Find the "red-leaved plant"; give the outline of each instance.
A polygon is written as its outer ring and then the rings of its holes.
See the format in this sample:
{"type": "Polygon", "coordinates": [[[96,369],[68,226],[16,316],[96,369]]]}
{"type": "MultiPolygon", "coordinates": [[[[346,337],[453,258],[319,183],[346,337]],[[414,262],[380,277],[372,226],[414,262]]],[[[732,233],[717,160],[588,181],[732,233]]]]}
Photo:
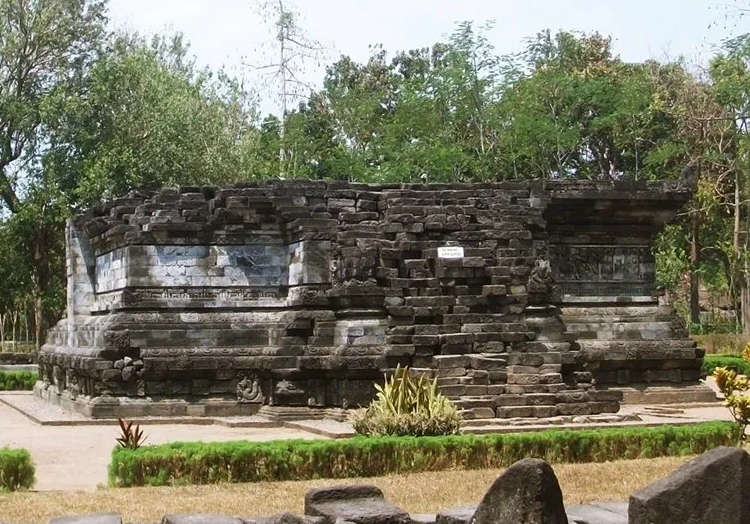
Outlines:
{"type": "Polygon", "coordinates": [[[121,431],[121,436],[115,440],[124,448],[131,449],[138,449],[145,441],[147,437],[144,434],[139,425],[133,426],[133,422],[120,419],[118,419],[121,431]]]}

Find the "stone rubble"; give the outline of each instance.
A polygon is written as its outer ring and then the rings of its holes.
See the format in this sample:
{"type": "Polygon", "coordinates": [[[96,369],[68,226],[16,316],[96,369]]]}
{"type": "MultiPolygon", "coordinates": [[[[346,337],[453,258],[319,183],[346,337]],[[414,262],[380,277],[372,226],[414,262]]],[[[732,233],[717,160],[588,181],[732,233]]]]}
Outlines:
{"type": "MultiPolygon", "coordinates": [[[[721,447],[707,452],[684,465],[667,477],[657,481],[632,495],[629,502],[601,502],[563,507],[563,496],[557,479],[550,465],[538,459],[524,459],[512,465],[495,480],[477,506],[463,506],[430,514],[410,515],[385,499],[381,490],[374,486],[354,485],[312,489],[305,497],[305,516],[297,516],[287,513],[270,517],[234,517],[218,515],[166,515],[161,524],[343,524],[347,522],[358,524],[681,524],[750,524],[750,455],[742,449],[721,447]]],[[[123,524],[120,515],[112,513],[51,519],[50,524],[123,524]]]]}

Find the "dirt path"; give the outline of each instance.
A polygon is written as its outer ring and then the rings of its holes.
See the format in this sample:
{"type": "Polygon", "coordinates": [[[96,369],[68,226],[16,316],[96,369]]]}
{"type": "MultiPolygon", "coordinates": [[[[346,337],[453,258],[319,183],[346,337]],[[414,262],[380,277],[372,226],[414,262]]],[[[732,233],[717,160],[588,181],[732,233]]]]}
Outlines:
{"type": "MultiPolygon", "coordinates": [[[[0,446],[22,447],[30,451],[36,466],[36,484],[34,489],[39,491],[56,490],[95,490],[99,484],[107,485],[107,469],[119,430],[118,426],[40,426],[7,405],[0,403],[0,446]]],[[[287,428],[265,428],[261,429],[235,428],[212,425],[158,424],[143,426],[148,438],[147,443],[154,444],[182,441],[270,440],[292,438],[312,439],[319,438],[312,434],[287,428]]]]}

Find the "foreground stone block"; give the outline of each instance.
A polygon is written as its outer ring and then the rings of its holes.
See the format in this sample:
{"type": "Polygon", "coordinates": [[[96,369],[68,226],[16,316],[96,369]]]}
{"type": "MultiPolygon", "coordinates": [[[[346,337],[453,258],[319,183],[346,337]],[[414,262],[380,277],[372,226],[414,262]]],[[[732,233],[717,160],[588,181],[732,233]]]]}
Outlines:
{"type": "Polygon", "coordinates": [[[51,519],[49,524],[122,524],[121,515],[116,513],[107,513],[101,514],[83,515],[51,519]]]}
{"type": "Polygon", "coordinates": [[[567,508],[567,515],[570,524],[628,524],[628,503],[594,503],[589,505],[574,506],[567,508]]]}
{"type": "Polygon", "coordinates": [[[167,515],[163,517],[162,524],[244,524],[242,520],[236,518],[220,515],[201,514],[199,515],[180,515],[167,515]]]}
{"type": "Polygon", "coordinates": [[[496,479],[480,503],[472,520],[473,524],[568,524],[561,491],[558,481],[550,465],[543,460],[535,459],[525,459],[515,463],[496,479]]]}
{"type": "Polygon", "coordinates": [[[334,522],[347,521],[359,524],[410,524],[411,520],[406,512],[385,500],[382,491],[375,486],[359,485],[315,489],[308,492],[305,498],[305,515],[325,517],[327,523],[333,524],[334,522]]]}
{"type": "Polygon", "coordinates": [[[630,496],[629,513],[629,524],[750,524],[750,455],[738,448],[720,447],[705,453],[681,467],[669,476],[654,483],[630,496]]]}
{"type": "Polygon", "coordinates": [[[244,524],[325,524],[326,520],[322,517],[300,516],[287,512],[285,512],[278,515],[270,517],[255,517],[243,518],[241,519],[244,524]]]}
{"type": "Polygon", "coordinates": [[[461,506],[451,509],[442,511],[437,514],[436,520],[436,524],[470,524],[473,517],[476,512],[477,506],[461,506]]]}

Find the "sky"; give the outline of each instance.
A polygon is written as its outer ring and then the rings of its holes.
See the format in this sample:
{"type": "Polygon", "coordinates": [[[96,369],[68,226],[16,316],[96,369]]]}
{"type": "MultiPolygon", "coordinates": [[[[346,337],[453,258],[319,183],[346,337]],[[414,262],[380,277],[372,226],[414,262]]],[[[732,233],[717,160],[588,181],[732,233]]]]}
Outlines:
{"type": "MultiPolygon", "coordinates": [[[[301,15],[301,24],[310,38],[317,40],[329,48],[328,63],[342,54],[360,61],[368,59],[370,44],[382,44],[388,52],[431,46],[453,30],[457,22],[471,20],[480,23],[493,19],[496,24],[488,36],[500,55],[523,49],[525,39],[545,29],[559,30],[597,31],[613,38],[615,53],[627,61],[684,57],[697,65],[704,64],[722,40],[730,36],[750,31],[750,21],[735,17],[726,22],[727,4],[737,3],[750,6],[749,0],[392,0],[295,0],[294,5],[301,15]]],[[[264,87],[258,72],[242,64],[264,64],[272,61],[272,20],[264,20],[259,13],[256,0],[110,0],[110,18],[113,28],[147,34],[158,32],[182,32],[199,64],[216,69],[224,66],[236,76],[244,77],[248,85],[258,90],[263,100],[261,107],[265,112],[276,108],[269,89],[264,87]]],[[[309,82],[320,85],[324,71],[313,66],[306,73],[309,82]]]]}

